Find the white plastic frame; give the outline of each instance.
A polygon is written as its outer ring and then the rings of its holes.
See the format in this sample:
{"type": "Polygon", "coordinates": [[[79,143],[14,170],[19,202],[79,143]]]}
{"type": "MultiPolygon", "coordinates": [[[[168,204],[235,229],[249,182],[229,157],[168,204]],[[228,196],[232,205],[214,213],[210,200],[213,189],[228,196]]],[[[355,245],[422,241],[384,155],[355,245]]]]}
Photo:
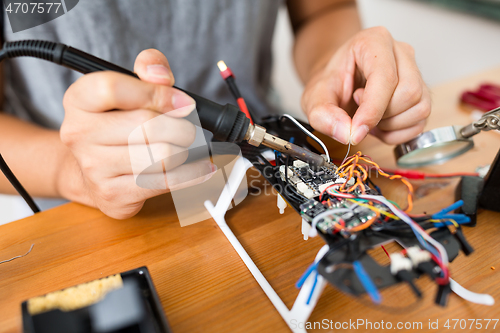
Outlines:
{"type": "MultiPolygon", "coordinates": [[[[316,305],[324,289],[326,282],[322,276],[318,274],[316,286],[308,305],[307,302],[313,286],[315,278],[315,274],[310,274],[303,285],[297,297],[291,310],[289,310],[282,300],[269,283],[255,264],[229,227],[226,222],[224,217],[232,199],[235,195],[240,183],[245,177],[247,171],[253,164],[245,158],[241,157],[235,162],[234,167],[222,192],[215,207],[211,201],[205,201],[205,206],[217,224],[259,284],[262,289],[293,333],[306,333],[305,324],[316,305]]],[[[319,260],[325,255],[328,250],[328,246],[326,245],[321,248],[316,257],[315,261],[319,260]]]]}

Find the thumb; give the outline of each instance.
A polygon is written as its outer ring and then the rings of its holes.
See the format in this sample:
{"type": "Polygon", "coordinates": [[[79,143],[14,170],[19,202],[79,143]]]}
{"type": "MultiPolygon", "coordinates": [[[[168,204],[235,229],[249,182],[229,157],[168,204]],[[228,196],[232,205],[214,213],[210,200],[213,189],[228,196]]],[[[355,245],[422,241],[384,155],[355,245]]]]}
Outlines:
{"type": "Polygon", "coordinates": [[[140,78],[141,80],[152,83],[171,86],[174,85],[175,80],[167,59],[163,53],[155,49],[148,49],[141,52],[137,57],[134,66],[134,70],[140,78]]]}

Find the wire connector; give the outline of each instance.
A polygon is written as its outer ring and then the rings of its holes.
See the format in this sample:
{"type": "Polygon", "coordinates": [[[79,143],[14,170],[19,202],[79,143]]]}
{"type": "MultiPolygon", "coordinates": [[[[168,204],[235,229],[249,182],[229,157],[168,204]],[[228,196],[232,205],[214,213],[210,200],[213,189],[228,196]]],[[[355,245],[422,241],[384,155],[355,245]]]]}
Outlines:
{"type": "Polygon", "coordinates": [[[413,282],[413,277],[411,273],[412,269],[412,262],[410,259],[406,258],[400,253],[394,253],[390,255],[391,262],[390,269],[392,274],[402,281],[406,281],[418,298],[422,298],[422,295],[420,291],[413,282]]]}
{"type": "Polygon", "coordinates": [[[410,259],[412,263],[414,268],[421,272],[425,273],[431,277],[432,279],[436,279],[436,274],[434,271],[434,266],[431,262],[432,258],[431,253],[427,251],[422,249],[417,246],[406,248],[406,254],[410,259]]]}
{"type": "Polygon", "coordinates": [[[223,79],[225,80],[230,77],[234,77],[234,75],[230,68],[227,66],[223,60],[220,60],[217,64],[218,67],[220,71],[220,73],[223,79]]]}

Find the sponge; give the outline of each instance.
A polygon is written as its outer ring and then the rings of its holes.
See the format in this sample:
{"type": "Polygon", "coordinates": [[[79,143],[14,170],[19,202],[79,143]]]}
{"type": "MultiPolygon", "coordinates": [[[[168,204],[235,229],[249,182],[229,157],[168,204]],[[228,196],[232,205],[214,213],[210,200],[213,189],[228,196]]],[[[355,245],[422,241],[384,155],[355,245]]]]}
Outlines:
{"type": "Polygon", "coordinates": [[[57,309],[64,311],[70,311],[82,308],[98,302],[103,299],[106,294],[113,290],[123,287],[123,282],[120,274],[116,274],[102,279],[96,280],[65,289],[50,293],[46,295],[29,299],[27,303],[28,307],[28,312],[33,315],[57,309]]]}

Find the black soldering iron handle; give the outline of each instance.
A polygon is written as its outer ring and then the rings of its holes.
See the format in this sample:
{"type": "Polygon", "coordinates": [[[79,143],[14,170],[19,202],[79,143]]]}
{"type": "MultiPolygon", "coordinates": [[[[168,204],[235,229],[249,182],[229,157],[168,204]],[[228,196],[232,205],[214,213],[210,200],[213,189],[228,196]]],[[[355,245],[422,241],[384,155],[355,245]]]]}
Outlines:
{"type": "MultiPolygon", "coordinates": [[[[84,74],[100,71],[113,71],[129,75],[138,78],[138,76],[133,72],[87,53],[69,46],[63,44],[46,41],[34,40],[23,40],[25,41],[6,42],[3,47],[0,54],[0,61],[7,58],[12,58],[24,56],[40,58],[66,67],[84,74]]],[[[192,93],[176,87],[173,87],[186,93],[194,99],[201,126],[213,133],[215,140],[226,142],[240,143],[244,139],[250,123],[246,115],[235,106],[228,104],[224,106],[192,93]]]]}

